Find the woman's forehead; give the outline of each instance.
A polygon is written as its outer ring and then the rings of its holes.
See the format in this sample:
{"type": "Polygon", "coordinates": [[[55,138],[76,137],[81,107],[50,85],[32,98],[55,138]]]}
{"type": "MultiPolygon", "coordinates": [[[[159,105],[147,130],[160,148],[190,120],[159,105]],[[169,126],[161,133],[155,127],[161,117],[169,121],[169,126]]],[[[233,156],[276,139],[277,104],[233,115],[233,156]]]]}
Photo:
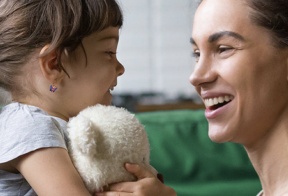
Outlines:
{"type": "Polygon", "coordinates": [[[212,0],[204,0],[199,6],[196,12],[194,20],[193,25],[192,37],[203,36],[203,33],[207,33],[207,36],[213,34],[217,32],[224,32],[229,31],[239,33],[249,31],[249,28],[254,26],[249,18],[249,14],[250,8],[240,0],[216,0],[218,1],[212,0]]]}

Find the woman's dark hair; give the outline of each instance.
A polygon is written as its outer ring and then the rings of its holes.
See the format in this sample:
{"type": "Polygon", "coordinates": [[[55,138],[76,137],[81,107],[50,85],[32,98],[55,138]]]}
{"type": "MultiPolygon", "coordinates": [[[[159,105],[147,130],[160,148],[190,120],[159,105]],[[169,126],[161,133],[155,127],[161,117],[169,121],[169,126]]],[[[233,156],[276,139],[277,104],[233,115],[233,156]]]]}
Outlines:
{"type": "Polygon", "coordinates": [[[252,8],[253,11],[251,12],[250,17],[253,23],[254,23],[265,28],[271,32],[273,37],[273,42],[275,47],[282,48],[288,47],[288,0],[247,0],[248,6],[252,8]]]}
{"type": "Polygon", "coordinates": [[[15,81],[15,76],[21,74],[21,70],[23,65],[28,62],[30,56],[35,50],[49,44],[49,47],[42,56],[48,55],[51,51],[57,51],[58,59],[64,50],[73,51],[80,44],[82,39],[94,32],[100,31],[110,26],[121,27],[123,22],[123,17],[119,6],[115,0],[0,0],[0,86],[8,91],[20,89],[18,85],[15,81]]]}
{"type": "MultiPolygon", "coordinates": [[[[252,8],[252,13],[251,11],[250,17],[253,23],[259,26],[261,26],[265,28],[271,32],[273,37],[273,43],[275,47],[282,48],[288,47],[288,0],[246,0],[247,3],[250,8],[252,8]]],[[[200,0],[199,4],[201,4],[203,0],[200,0]]]]}

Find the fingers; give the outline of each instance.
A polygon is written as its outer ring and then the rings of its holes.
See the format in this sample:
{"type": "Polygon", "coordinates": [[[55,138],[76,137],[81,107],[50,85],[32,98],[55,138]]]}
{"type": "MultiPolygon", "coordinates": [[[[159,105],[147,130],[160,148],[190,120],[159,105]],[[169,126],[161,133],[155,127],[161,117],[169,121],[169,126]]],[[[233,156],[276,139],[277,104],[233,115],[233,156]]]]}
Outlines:
{"type": "Polygon", "coordinates": [[[118,183],[111,185],[110,186],[110,191],[115,191],[128,193],[136,195],[135,194],[135,192],[141,192],[142,194],[148,191],[146,190],[153,185],[153,186],[157,186],[158,182],[159,184],[160,182],[155,175],[146,168],[137,164],[126,163],[125,166],[126,170],[135,176],[138,180],[139,181],[131,182],[126,182],[118,183]]]}
{"type": "Polygon", "coordinates": [[[101,193],[97,193],[93,195],[95,196],[132,196],[132,193],[126,193],[112,192],[105,192],[101,193]]]}
{"type": "Polygon", "coordinates": [[[125,165],[126,170],[135,176],[138,180],[138,181],[134,182],[122,182],[114,184],[111,184],[109,187],[110,191],[98,193],[95,195],[100,196],[129,196],[133,193],[140,187],[142,183],[140,183],[139,184],[139,180],[148,179],[155,178],[155,176],[144,167],[138,166],[140,165],[127,163],[125,165]]]}
{"type": "Polygon", "coordinates": [[[110,191],[106,192],[97,193],[94,195],[99,196],[128,196],[137,195],[158,196],[163,195],[168,196],[172,195],[174,196],[175,195],[170,192],[174,193],[174,190],[170,189],[160,182],[155,175],[146,168],[142,166],[135,164],[126,163],[125,166],[126,170],[135,176],[138,180],[139,181],[131,182],[126,182],[118,183],[110,185],[110,191]]]}
{"type": "Polygon", "coordinates": [[[136,177],[137,177],[138,180],[146,178],[150,178],[155,177],[153,173],[152,173],[146,168],[138,166],[140,165],[127,163],[125,165],[126,170],[132,174],[136,177]]]}
{"type": "Polygon", "coordinates": [[[109,188],[110,190],[106,192],[107,191],[96,193],[95,192],[95,196],[132,196],[133,190],[132,192],[133,183],[135,182],[121,182],[123,183],[118,183],[110,185],[109,188]]]}
{"type": "Polygon", "coordinates": [[[120,182],[122,183],[118,183],[110,185],[110,191],[114,191],[126,193],[133,193],[135,184],[137,183],[134,182],[120,182]]]}

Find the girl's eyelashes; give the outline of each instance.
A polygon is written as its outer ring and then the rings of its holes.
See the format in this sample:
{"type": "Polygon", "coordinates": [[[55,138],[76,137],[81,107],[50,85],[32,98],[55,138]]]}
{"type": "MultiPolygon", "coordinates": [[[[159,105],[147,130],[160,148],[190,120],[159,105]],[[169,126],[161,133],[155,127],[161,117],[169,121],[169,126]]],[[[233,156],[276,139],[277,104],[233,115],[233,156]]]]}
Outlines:
{"type": "Polygon", "coordinates": [[[116,55],[118,53],[111,51],[106,51],[105,53],[111,56],[116,55]]]}

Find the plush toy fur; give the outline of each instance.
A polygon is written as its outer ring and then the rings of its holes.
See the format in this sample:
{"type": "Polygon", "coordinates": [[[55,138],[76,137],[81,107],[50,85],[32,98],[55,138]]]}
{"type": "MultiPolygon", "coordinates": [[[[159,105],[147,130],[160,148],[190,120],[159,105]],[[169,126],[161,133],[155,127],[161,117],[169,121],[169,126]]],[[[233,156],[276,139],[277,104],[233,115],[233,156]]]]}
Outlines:
{"type": "Polygon", "coordinates": [[[70,119],[67,128],[70,140],[69,147],[69,152],[73,162],[85,183],[88,190],[92,193],[96,191],[102,191],[104,187],[112,183],[136,180],[134,176],[127,172],[124,167],[124,163],[128,162],[143,165],[151,170],[156,175],[157,173],[155,169],[149,164],[150,154],[149,142],[144,127],[135,117],[135,116],[123,108],[118,108],[114,106],[110,106],[96,105],[83,110],[75,117],[70,119]]]}

